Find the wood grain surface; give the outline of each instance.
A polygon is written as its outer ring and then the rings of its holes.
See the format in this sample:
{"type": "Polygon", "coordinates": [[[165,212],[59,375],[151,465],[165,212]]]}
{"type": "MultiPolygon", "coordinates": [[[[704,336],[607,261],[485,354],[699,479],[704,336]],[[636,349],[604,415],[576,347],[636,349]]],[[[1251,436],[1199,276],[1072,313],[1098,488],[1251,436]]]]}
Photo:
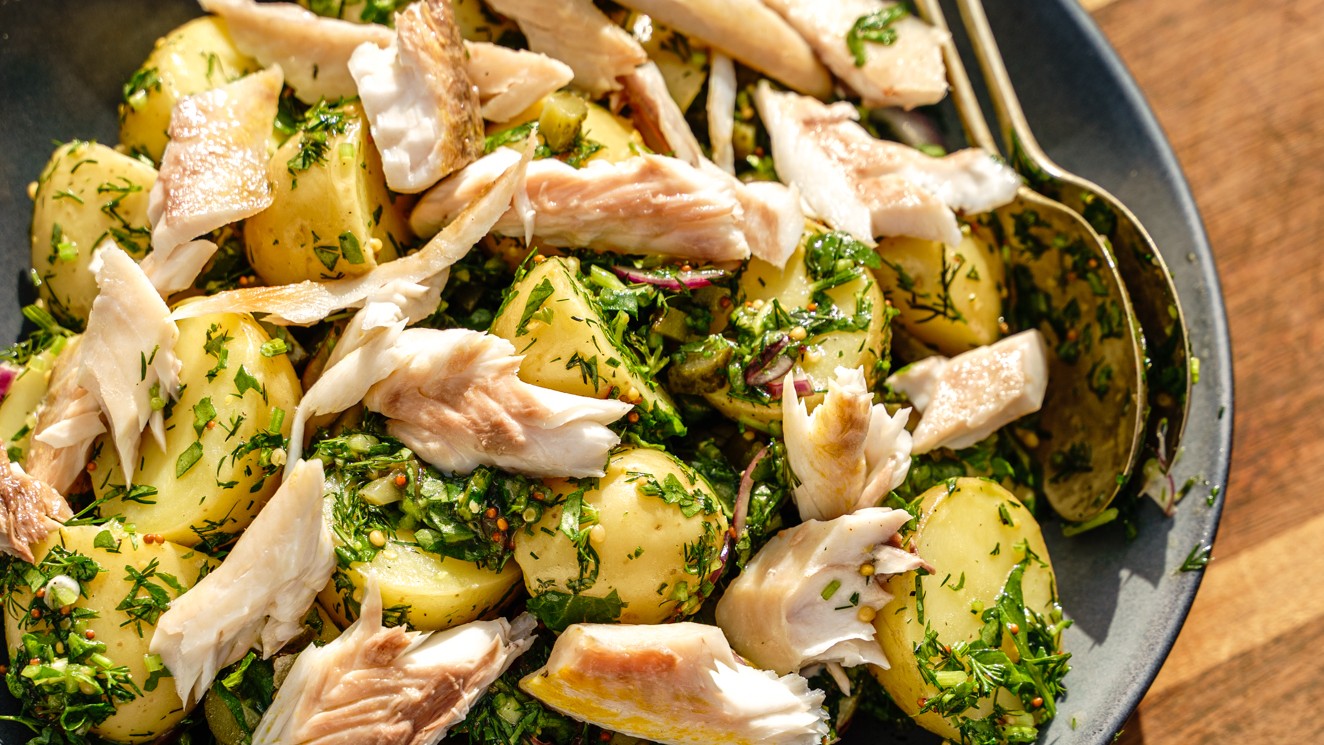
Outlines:
{"type": "Polygon", "coordinates": [[[1324,636],[1324,425],[1324,264],[1320,242],[1324,229],[1324,0],[1083,0],[1137,79],[1171,140],[1203,214],[1225,291],[1235,359],[1236,415],[1233,460],[1222,521],[1208,569],[1191,614],[1165,666],[1120,739],[1120,743],[1158,745],[1185,743],[1324,743],[1316,706],[1324,671],[1313,651],[1324,636]]]}

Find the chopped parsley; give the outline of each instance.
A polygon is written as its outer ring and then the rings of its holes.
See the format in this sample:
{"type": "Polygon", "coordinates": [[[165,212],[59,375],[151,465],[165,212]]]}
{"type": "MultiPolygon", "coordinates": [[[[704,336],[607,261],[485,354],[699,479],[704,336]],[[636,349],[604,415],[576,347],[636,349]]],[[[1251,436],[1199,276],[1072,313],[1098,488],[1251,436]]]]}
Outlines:
{"type": "Polygon", "coordinates": [[[858,18],[847,33],[846,44],[852,56],[856,67],[863,67],[867,62],[865,42],[891,47],[897,40],[899,34],[893,25],[909,15],[908,9],[903,5],[897,4],[858,18]]]}
{"type": "MultiPolygon", "coordinates": [[[[296,153],[286,163],[288,174],[295,176],[325,161],[330,149],[331,138],[345,133],[351,121],[344,107],[345,99],[329,102],[323,99],[309,108],[295,125],[295,136],[300,137],[296,153]]],[[[293,180],[292,188],[297,188],[297,178],[293,180]]]]}

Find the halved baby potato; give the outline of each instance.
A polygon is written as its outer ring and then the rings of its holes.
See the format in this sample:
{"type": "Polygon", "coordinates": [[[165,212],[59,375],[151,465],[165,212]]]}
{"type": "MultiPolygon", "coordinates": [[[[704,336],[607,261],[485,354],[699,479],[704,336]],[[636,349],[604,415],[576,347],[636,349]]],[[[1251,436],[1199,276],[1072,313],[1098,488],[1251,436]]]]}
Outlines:
{"type": "MultiPolygon", "coordinates": [[[[916,653],[930,631],[947,647],[978,640],[985,625],[983,611],[994,607],[1017,566],[1024,564],[1020,587],[1026,607],[1051,620],[1061,618],[1053,569],[1037,521],[1015,496],[993,481],[976,478],[957,478],[935,486],[922,495],[918,526],[903,538],[906,547],[917,552],[934,570],[929,574],[914,572],[890,576],[885,586],[894,598],[877,613],[874,622],[878,638],[891,668],[871,670],[897,705],[928,730],[956,742],[961,739],[953,718],[981,719],[991,712],[995,701],[1008,710],[1025,709],[1020,700],[1003,688],[949,719],[933,711],[918,713],[924,702],[941,693],[923,674],[916,653]]],[[[1015,658],[1016,650],[1005,633],[1002,649],[1015,658]]]]}
{"type": "MultiPolygon", "coordinates": [[[[92,734],[113,742],[139,743],[152,741],[171,730],[187,713],[168,677],[149,691],[144,687],[149,676],[147,657],[156,622],[138,611],[135,616],[119,607],[129,600],[148,596],[129,571],[137,573],[172,599],[183,593],[172,586],[175,582],[186,591],[217,564],[204,554],[173,543],[145,543],[139,535],[130,537],[115,522],[104,526],[88,525],[65,527],[50,534],[42,543],[32,547],[38,566],[55,547],[90,558],[103,570],[80,586],[87,597],[79,597],[72,606],[92,611],[96,614],[78,622],[81,633],[91,632],[92,639],[106,645],[104,655],[115,665],[124,665],[143,695],[117,705],[114,714],[90,730],[92,734]]],[[[17,589],[4,605],[5,634],[10,650],[18,646],[24,631],[47,629],[46,621],[33,622],[28,607],[47,608],[40,600],[34,607],[31,588],[17,589]]],[[[147,612],[153,610],[147,606],[131,606],[147,612]]]]}
{"type": "Polygon", "coordinates": [[[516,562],[510,562],[500,571],[483,568],[464,560],[425,552],[413,543],[413,535],[401,530],[371,561],[354,564],[340,572],[340,588],[335,579],[319,594],[319,601],[342,628],[354,620],[368,578],[374,578],[381,592],[383,605],[389,611],[396,610],[412,628],[426,631],[443,630],[481,618],[500,607],[519,584],[520,570],[516,562]]]}
{"type": "Polygon", "coordinates": [[[876,248],[884,264],[875,273],[886,294],[898,311],[896,322],[913,337],[949,356],[992,343],[999,338],[1005,277],[1003,262],[993,246],[967,230],[960,245],[954,248],[938,242],[902,237],[884,238],[876,248]]]}
{"type": "Polygon", "coordinates": [[[400,200],[388,192],[380,158],[360,104],[352,103],[328,108],[329,116],[341,126],[325,133],[325,142],[316,146],[321,157],[307,155],[305,135],[294,135],[272,156],[270,172],[274,177],[273,204],[244,222],[244,243],[251,265],[265,283],[275,285],[361,275],[402,253],[412,239],[400,200]]]}
{"type": "Polygon", "coordinates": [[[240,53],[233,43],[224,20],[217,16],[205,16],[185,23],[159,40],[141,67],[124,86],[124,97],[119,109],[121,144],[131,152],[141,152],[159,164],[169,138],[167,132],[172,112],[176,104],[185,97],[224,85],[261,68],[256,61],[240,53]]]}
{"type": "Polygon", "coordinates": [[[625,623],[659,623],[673,616],[685,616],[697,611],[704,599],[703,584],[712,569],[728,526],[712,488],[703,477],[666,452],[649,448],[626,448],[612,454],[604,477],[581,488],[574,482],[558,479],[546,481],[559,501],[577,493],[578,529],[587,532],[576,542],[564,530],[566,502],[547,509],[539,522],[515,534],[515,558],[524,573],[526,589],[535,597],[551,591],[594,598],[608,598],[614,592],[623,605],[618,621],[625,623]],[[585,559],[589,550],[597,561],[585,559]]]}
{"type": "MultiPolygon", "coordinates": [[[[867,307],[871,314],[868,326],[861,330],[839,330],[804,339],[805,353],[798,364],[811,380],[817,393],[800,398],[811,411],[825,396],[827,380],[834,379],[836,367],[856,368],[863,366],[867,385],[871,388],[877,380],[880,362],[888,345],[888,318],[883,294],[871,275],[866,270],[860,277],[827,290],[826,294],[843,315],[853,315],[867,307]]],[[[752,258],[739,280],[738,299],[761,306],[760,315],[766,315],[773,310],[772,301],[776,300],[783,309],[803,308],[813,302],[813,280],[805,263],[804,240],[816,234],[808,231],[782,270],[758,258],[752,258]]],[[[716,390],[703,394],[708,403],[728,417],[742,424],[764,432],[779,432],[782,416],[780,400],[762,401],[734,395],[727,384],[716,390]]]]}
{"type": "Polygon", "coordinates": [[[269,335],[251,316],[227,313],[180,320],[176,352],[182,362],[180,398],[168,412],[164,450],[150,435],[144,436],[133,489],[126,488],[117,450],[104,435],[96,441],[91,473],[96,498],[108,500],[101,507],[103,516],[120,516],[140,529],[184,545],[220,545],[246,527],[279,486],[284,443],[302,392],[292,366],[284,354],[263,354],[269,335]]]}
{"type": "Polygon", "coordinates": [[[37,292],[57,319],[73,327],[82,328],[98,290],[94,276],[89,268],[95,249],[108,238],[139,262],[150,250],[150,227],[147,217],[148,197],[157,175],[154,167],[100,144],[74,140],[56,149],[37,182],[30,234],[32,268],[40,282],[37,292]]]}

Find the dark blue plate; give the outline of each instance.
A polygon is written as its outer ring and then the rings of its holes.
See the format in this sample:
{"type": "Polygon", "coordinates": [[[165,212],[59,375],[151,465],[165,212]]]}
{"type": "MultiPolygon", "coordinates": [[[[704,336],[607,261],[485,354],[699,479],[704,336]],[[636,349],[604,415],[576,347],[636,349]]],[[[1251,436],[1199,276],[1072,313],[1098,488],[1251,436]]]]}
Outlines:
{"type": "MultiPolygon", "coordinates": [[[[1195,545],[1212,542],[1221,510],[1221,498],[1211,506],[1205,502],[1211,486],[1226,485],[1232,430],[1232,370],[1228,331],[1214,263],[1194,201],[1164,135],[1128,73],[1075,0],[1030,3],[1013,0],[988,0],[989,13],[1026,112],[1044,148],[1064,167],[1097,182],[1130,206],[1150,231],[1171,268],[1188,319],[1193,353],[1202,360],[1182,454],[1173,479],[1180,486],[1193,477],[1199,483],[1169,520],[1150,504],[1142,512],[1140,537],[1130,543],[1114,532],[1062,539],[1055,523],[1045,526],[1065,607],[1076,623],[1067,633],[1066,646],[1074,655],[1068,695],[1043,742],[1100,744],[1109,742],[1139,702],[1169,652],[1193,599],[1203,573],[1180,573],[1177,569],[1195,545]]],[[[26,279],[31,204],[26,194],[57,142],[77,138],[117,142],[116,106],[120,88],[150,51],[153,40],[199,11],[187,0],[0,0],[0,245],[6,274],[0,280],[0,339],[16,339],[21,326],[20,305],[33,296],[26,279]]],[[[26,730],[10,724],[0,728],[0,743],[26,743],[26,730]]],[[[850,740],[869,741],[871,733],[856,727],[850,740]]],[[[8,714],[15,706],[7,697],[0,705],[8,714]]]]}

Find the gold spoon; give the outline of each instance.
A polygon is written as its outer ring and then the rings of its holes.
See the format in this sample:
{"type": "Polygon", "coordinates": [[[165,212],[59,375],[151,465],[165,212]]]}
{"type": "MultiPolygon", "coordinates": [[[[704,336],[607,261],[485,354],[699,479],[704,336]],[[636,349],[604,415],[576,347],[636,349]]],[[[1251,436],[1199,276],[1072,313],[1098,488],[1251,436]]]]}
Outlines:
{"type": "MultiPolygon", "coordinates": [[[[1042,488],[1052,507],[1067,520],[1081,522],[1096,516],[1108,506],[1136,465],[1145,433],[1147,395],[1143,364],[1143,337],[1134,321],[1130,300],[1110,253],[1095,230],[1076,212],[1021,185],[1013,202],[984,216],[981,224],[994,234],[1008,264],[1009,324],[1015,329],[1040,328],[1050,349],[1048,388],[1034,435],[1022,440],[1044,469],[1042,488]]],[[[947,33],[943,52],[953,99],[970,142],[990,153],[999,153],[936,0],[916,0],[919,11],[930,24],[947,33]]]]}
{"type": "Polygon", "coordinates": [[[1085,217],[1100,234],[1110,240],[1121,276],[1132,295],[1134,307],[1148,345],[1149,403],[1151,409],[1149,447],[1167,461],[1175,458],[1188,415],[1191,353],[1185,320],[1172,277],[1152,238],[1132,212],[1105,189],[1060,167],[1045,154],[1032,133],[1002,59],[981,0],[957,0],[975,55],[982,69],[1012,166],[1030,183],[1034,190],[1061,202],[1085,217]]]}

